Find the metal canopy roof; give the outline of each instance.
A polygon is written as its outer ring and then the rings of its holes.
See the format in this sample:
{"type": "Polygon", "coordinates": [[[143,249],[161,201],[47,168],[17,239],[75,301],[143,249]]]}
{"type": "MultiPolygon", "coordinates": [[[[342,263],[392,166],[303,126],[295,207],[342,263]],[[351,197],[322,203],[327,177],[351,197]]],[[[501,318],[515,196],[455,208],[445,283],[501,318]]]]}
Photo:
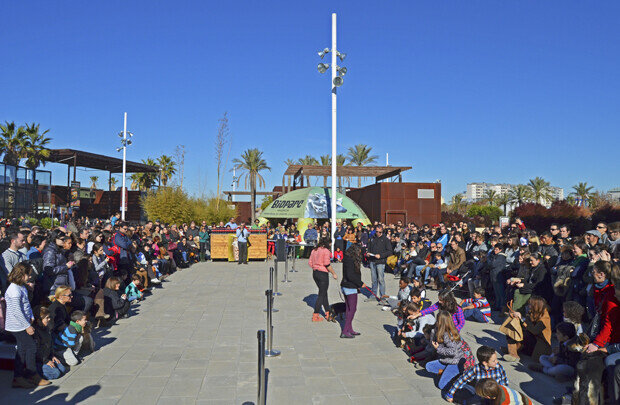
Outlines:
{"type": "MultiPolygon", "coordinates": [[[[49,158],[45,160],[50,162],[66,164],[70,166],[76,166],[106,171],[113,173],[122,173],[122,168],[123,160],[119,158],[111,157],[84,151],[69,149],[51,149],[49,158]]],[[[126,163],[126,173],[146,173],[144,172],[159,173],[159,167],[153,166],[127,160],[126,163]]]]}
{"type": "MultiPolygon", "coordinates": [[[[413,167],[379,166],[337,166],[337,175],[340,177],[375,177],[376,181],[396,176],[403,172],[411,169],[413,167]]],[[[295,175],[327,177],[331,176],[331,166],[305,165],[289,165],[284,175],[295,175]]]]}

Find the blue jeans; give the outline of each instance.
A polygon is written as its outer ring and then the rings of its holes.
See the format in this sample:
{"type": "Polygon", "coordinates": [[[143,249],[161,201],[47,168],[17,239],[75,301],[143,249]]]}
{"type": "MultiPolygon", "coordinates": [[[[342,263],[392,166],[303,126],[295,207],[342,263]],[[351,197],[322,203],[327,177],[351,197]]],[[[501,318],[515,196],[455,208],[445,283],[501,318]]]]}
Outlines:
{"type": "Polygon", "coordinates": [[[463,310],[464,316],[466,320],[473,320],[477,322],[483,323],[487,323],[487,320],[485,316],[480,310],[479,308],[474,308],[472,309],[467,309],[463,310]]]}
{"type": "Polygon", "coordinates": [[[385,279],[384,281],[385,264],[379,264],[375,262],[370,262],[371,277],[372,283],[372,290],[376,295],[380,297],[385,295],[385,279]]]}
{"type": "MultiPolygon", "coordinates": [[[[421,277],[421,273],[422,271],[425,267],[425,265],[419,265],[415,266],[415,275],[416,279],[419,279],[421,277]]],[[[426,271],[424,275],[424,284],[427,284],[429,280],[430,276],[430,269],[429,267],[426,271]]]]}
{"type": "Polygon", "coordinates": [[[61,363],[55,363],[55,367],[51,367],[46,364],[41,364],[37,363],[37,368],[40,375],[44,378],[48,380],[52,380],[60,378],[67,371],[65,366],[61,363]]]}
{"type": "Polygon", "coordinates": [[[450,382],[450,381],[460,373],[458,365],[452,365],[454,364],[446,365],[442,364],[439,360],[435,360],[427,363],[426,366],[426,370],[431,373],[438,374],[442,369],[443,371],[439,380],[438,386],[442,391],[450,382]]]}

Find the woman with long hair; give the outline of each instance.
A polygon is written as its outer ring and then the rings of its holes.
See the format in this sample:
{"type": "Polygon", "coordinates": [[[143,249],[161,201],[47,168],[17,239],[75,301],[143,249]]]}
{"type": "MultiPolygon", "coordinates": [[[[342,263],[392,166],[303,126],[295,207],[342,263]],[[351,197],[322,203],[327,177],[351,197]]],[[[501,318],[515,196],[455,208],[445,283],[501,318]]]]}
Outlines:
{"type": "Polygon", "coordinates": [[[362,260],[362,251],[360,246],[356,244],[351,244],[344,254],[343,263],[343,279],[341,283],[342,291],[345,297],[346,313],[345,324],[341,334],[341,338],[351,338],[361,334],[354,331],[352,327],[352,323],[357,307],[357,295],[360,288],[364,288],[365,284],[362,282],[360,269],[362,260]]]}
{"type": "Polygon", "coordinates": [[[544,298],[534,295],[528,301],[528,316],[523,316],[520,312],[513,310],[509,313],[510,317],[519,319],[521,323],[523,332],[523,340],[519,342],[507,336],[507,350],[508,354],[503,356],[505,361],[514,362],[520,361],[519,352],[526,355],[531,356],[534,361],[538,362],[541,355],[547,355],[551,354],[551,333],[552,335],[551,323],[548,306],[544,298]]]}
{"type": "Polygon", "coordinates": [[[458,305],[453,293],[447,289],[439,293],[438,302],[414,315],[409,316],[410,319],[414,319],[418,317],[433,313],[438,310],[443,310],[448,312],[452,317],[455,328],[459,331],[462,329],[465,323],[465,319],[462,308],[458,305]]]}
{"type": "Polygon", "coordinates": [[[426,364],[426,370],[431,373],[441,375],[438,383],[438,387],[443,390],[453,378],[457,376],[461,371],[459,367],[461,360],[467,359],[467,354],[458,331],[455,326],[450,313],[445,310],[440,310],[437,315],[436,320],[435,327],[431,335],[431,343],[437,352],[438,359],[431,361],[426,364]]]}
{"type": "Polygon", "coordinates": [[[337,279],[337,275],[331,266],[331,251],[330,253],[331,240],[327,238],[324,238],[319,241],[317,248],[312,250],[309,260],[309,265],[313,270],[313,278],[318,288],[318,296],[315,305],[312,320],[314,322],[323,321],[319,313],[322,306],[324,310],[326,319],[329,315],[329,305],[327,293],[329,284],[329,278],[328,274],[330,273],[334,279],[337,279]]]}

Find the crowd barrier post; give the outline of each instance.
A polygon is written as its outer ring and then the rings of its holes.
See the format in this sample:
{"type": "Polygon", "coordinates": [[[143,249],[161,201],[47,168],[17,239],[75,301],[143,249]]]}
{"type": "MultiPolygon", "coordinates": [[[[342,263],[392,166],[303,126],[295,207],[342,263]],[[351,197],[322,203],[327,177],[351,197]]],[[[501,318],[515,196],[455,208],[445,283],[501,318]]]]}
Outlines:
{"type": "Polygon", "coordinates": [[[265,346],[265,330],[258,330],[257,334],[258,344],[258,376],[257,381],[258,385],[257,390],[257,405],[266,405],[266,395],[265,366],[265,353],[266,355],[265,346]]]}
{"type": "Polygon", "coordinates": [[[297,247],[295,246],[293,247],[292,262],[290,272],[297,272],[296,268],[295,270],[296,259],[297,247]]]}
{"type": "Polygon", "coordinates": [[[280,296],[283,294],[282,293],[278,291],[278,262],[277,258],[275,259],[274,260],[274,269],[275,269],[273,286],[272,288],[274,297],[275,296],[280,296]]]}
{"type": "Polygon", "coordinates": [[[275,357],[280,355],[281,353],[280,351],[273,349],[273,333],[272,316],[272,312],[273,298],[271,290],[268,290],[264,292],[267,297],[267,348],[265,351],[265,357],[275,357]]]}
{"type": "Polygon", "coordinates": [[[288,251],[287,254],[285,258],[285,262],[284,277],[282,281],[283,283],[292,282],[289,279],[288,272],[289,274],[288,267],[288,251]]]}
{"type": "MultiPolygon", "coordinates": [[[[274,267],[270,267],[269,276],[270,274],[269,281],[270,279],[269,285],[269,289],[266,291],[270,291],[273,292],[274,280],[274,267]]],[[[273,308],[273,303],[274,297],[272,292],[271,296],[270,301],[271,299],[271,305],[268,304],[266,309],[264,309],[264,312],[279,312],[279,310],[275,308],[273,308]]]]}

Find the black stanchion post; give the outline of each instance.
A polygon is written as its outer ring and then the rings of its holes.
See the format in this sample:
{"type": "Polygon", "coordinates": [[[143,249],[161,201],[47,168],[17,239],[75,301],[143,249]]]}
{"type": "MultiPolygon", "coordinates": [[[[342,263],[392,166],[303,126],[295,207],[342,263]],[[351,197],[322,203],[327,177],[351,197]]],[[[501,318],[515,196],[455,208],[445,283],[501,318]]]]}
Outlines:
{"type": "Polygon", "coordinates": [[[282,282],[286,283],[287,282],[291,282],[291,280],[289,280],[288,275],[289,271],[288,270],[288,246],[287,249],[287,253],[285,259],[284,280],[283,278],[282,282]]]}
{"type": "Polygon", "coordinates": [[[277,257],[274,261],[274,280],[272,288],[274,297],[275,296],[279,296],[283,294],[279,292],[278,291],[278,262],[277,257]]]}
{"type": "MultiPolygon", "coordinates": [[[[273,291],[274,283],[274,267],[270,267],[270,283],[268,292],[269,291],[273,291]]],[[[279,310],[273,307],[274,294],[272,292],[271,299],[271,309],[269,308],[269,304],[268,304],[266,309],[264,309],[264,313],[269,311],[274,312],[279,312],[279,310]]]]}
{"type": "Polygon", "coordinates": [[[266,405],[266,395],[265,366],[265,330],[258,330],[257,334],[258,344],[258,376],[257,401],[257,405],[266,405]]]}
{"type": "Polygon", "coordinates": [[[268,290],[264,292],[267,297],[267,348],[265,351],[265,357],[273,357],[281,355],[280,351],[273,349],[273,336],[272,313],[272,309],[273,301],[272,290],[268,290]]]}

